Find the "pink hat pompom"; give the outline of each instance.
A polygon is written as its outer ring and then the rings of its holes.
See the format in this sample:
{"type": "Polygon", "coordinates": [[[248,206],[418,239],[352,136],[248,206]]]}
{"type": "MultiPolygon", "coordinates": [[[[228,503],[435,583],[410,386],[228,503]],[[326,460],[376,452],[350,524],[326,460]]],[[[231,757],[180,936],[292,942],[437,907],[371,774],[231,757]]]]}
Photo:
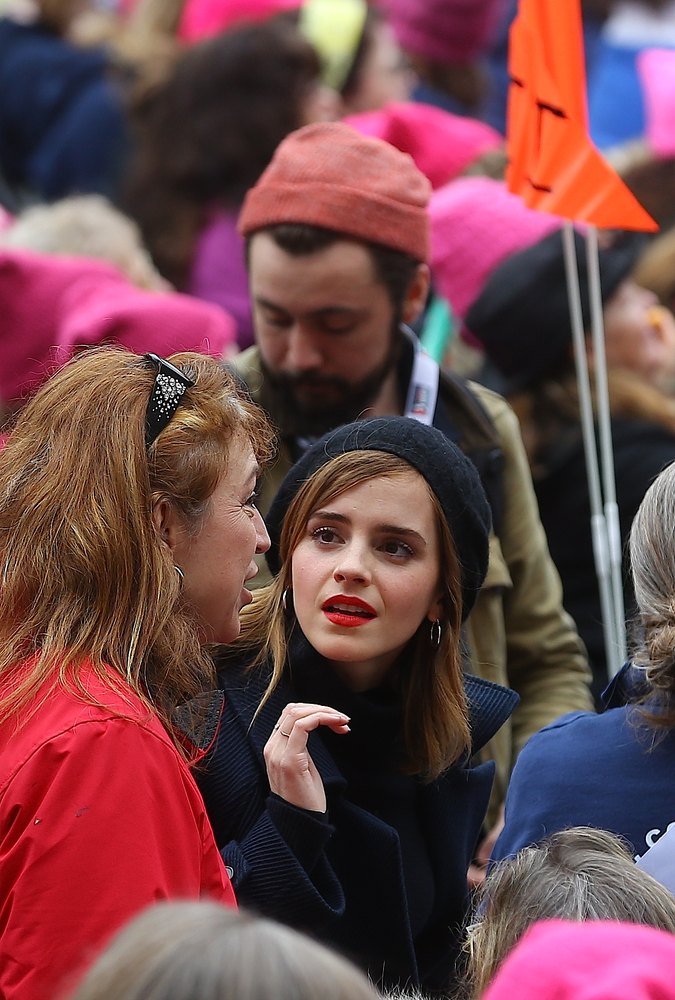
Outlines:
{"type": "Polygon", "coordinates": [[[503,143],[501,135],[489,125],[471,118],[459,116],[426,104],[409,102],[392,102],[377,110],[349,116],[343,120],[363,135],[383,139],[401,151],[409,154],[420,171],[425,174],[434,189],[459,176],[471,163],[490,150],[500,148],[503,143]]]}

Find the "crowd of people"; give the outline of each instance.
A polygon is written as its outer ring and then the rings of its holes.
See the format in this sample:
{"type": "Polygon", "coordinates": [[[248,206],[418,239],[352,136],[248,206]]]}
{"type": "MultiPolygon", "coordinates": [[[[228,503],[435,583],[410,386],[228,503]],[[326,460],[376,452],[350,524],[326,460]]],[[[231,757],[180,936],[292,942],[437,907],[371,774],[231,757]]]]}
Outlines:
{"type": "MultiPolygon", "coordinates": [[[[504,186],[507,40],[516,2],[494,0],[0,0],[0,996],[5,1000],[531,1000],[675,1000],[675,834],[675,423],[675,4],[667,0],[583,0],[590,133],[664,229],[655,237],[603,231],[599,261],[630,657],[616,677],[608,674],[566,283],[561,219],[531,210],[504,186]]],[[[591,385],[596,381],[583,227],[575,232],[591,385]]]]}

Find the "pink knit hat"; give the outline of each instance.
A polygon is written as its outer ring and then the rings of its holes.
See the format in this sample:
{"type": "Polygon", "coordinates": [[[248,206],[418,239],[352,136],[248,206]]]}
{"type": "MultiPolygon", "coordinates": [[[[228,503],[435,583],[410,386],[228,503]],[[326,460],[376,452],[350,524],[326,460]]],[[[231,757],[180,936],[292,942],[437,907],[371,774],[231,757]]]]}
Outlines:
{"type": "Polygon", "coordinates": [[[521,198],[509,192],[503,183],[486,177],[467,177],[457,179],[434,193],[429,206],[431,222],[431,263],[433,278],[440,292],[450,303],[455,314],[462,319],[479,294],[487,279],[497,265],[510,256],[534,244],[562,225],[561,218],[527,208],[521,198]]]}
{"type": "Polygon", "coordinates": [[[645,131],[648,142],[656,156],[663,159],[675,157],[675,51],[668,49],[645,49],[637,57],[637,67],[644,98],[646,125],[645,131]]]}
{"type": "Polygon", "coordinates": [[[286,11],[301,7],[301,0],[186,0],[182,13],[177,36],[183,41],[192,44],[213,36],[242,24],[260,22],[286,11]]]}
{"type": "Polygon", "coordinates": [[[429,254],[429,221],[427,209],[431,190],[428,180],[416,167],[411,157],[379,139],[363,136],[344,123],[322,123],[307,126],[289,135],[278,147],[272,161],[254,187],[247,193],[238,223],[239,232],[245,236],[260,229],[282,223],[303,223],[326,228],[356,239],[379,244],[408,254],[417,260],[427,262],[429,254]]]}
{"type": "Polygon", "coordinates": [[[531,927],[501,965],[492,983],[484,994],[484,1000],[675,1000],[675,937],[671,933],[651,927],[605,921],[573,922],[547,921],[531,927]]]}
{"type": "Polygon", "coordinates": [[[6,248],[0,251],[0,314],[2,321],[0,344],[0,398],[4,404],[15,404],[38,389],[55,368],[65,364],[79,348],[112,342],[121,344],[138,353],[152,352],[165,356],[183,350],[193,350],[219,357],[235,341],[235,321],[220,307],[177,293],[152,293],[135,288],[113,265],[85,258],[49,256],[6,248]]]}
{"type": "Polygon", "coordinates": [[[410,52],[435,61],[462,64],[470,63],[488,50],[499,24],[504,8],[504,0],[381,0],[381,5],[397,36],[402,47],[410,52]]]}
{"type": "Polygon", "coordinates": [[[472,118],[459,116],[426,104],[409,102],[392,102],[377,110],[348,116],[344,121],[363,134],[384,140],[403,152],[410,154],[418,169],[422,171],[435,189],[460,175],[469,165],[487,151],[503,146],[503,137],[490,126],[472,118]]]}

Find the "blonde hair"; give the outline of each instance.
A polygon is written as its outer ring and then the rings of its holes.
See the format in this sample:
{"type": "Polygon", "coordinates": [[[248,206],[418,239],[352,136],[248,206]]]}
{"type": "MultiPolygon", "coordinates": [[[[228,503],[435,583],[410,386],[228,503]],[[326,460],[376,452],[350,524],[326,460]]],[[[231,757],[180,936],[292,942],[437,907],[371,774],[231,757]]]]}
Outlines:
{"type": "Polygon", "coordinates": [[[551,919],[574,921],[611,920],[651,926],[675,933],[675,898],[658,882],[635,865],[625,844],[618,837],[604,830],[579,827],[561,831],[550,836],[541,845],[525,848],[514,857],[500,862],[489,874],[477,902],[482,917],[469,928],[465,949],[468,955],[467,993],[473,998],[480,997],[509,953],[528,928],[537,921],[551,919]]]}
{"type": "Polygon", "coordinates": [[[213,359],[192,353],[175,354],[170,360],[196,378],[171,421],[146,452],[145,414],[157,370],[145,360],[121,349],[103,348],[82,354],[47,382],[23,411],[0,457],[0,571],[3,591],[0,606],[0,719],[18,715],[45,685],[47,694],[58,683],[87,698],[80,672],[85,660],[109,686],[120,676],[170,730],[173,708],[213,686],[212,658],[200,646],[194,612],[181,600],[179,582],[169,551],[160,542],[152,521],[153,504],[165,498],[195,532],[218,482],[227,469],[228,449],[237,434],[249,439],[261,464],[268,458],[273,434],[262,410],[243,397],[231,376],[213,359]]]}
{"type": "Polygon", "coordinates": [[[207,902],[162,903],[144,912],[116,937],[91,970],[71,1000],[318,1000],[376,1000],[379,995],[365,975],[340,956],[296,931],[277,923],[207,902]]]}
{"type": "Polygon", "coordinates": [[[639,616],[636,623],[637,645],[634,655],[634,664],[644,667],[650,690],[646,698],[649,702],[649,707],[643,704],[640,711],[643,718],[657,728],[664,729],[675,726],[675,464],[671,464],[656,478],[647,491],[633,521],[629,541],[632,576],[639,616]]]}
{"type": "MultiPolygon", "coordinates": [[[[408,763],[406,770],[432,780],[458,760],[470,745],[470,740],[459,643],[462,617],[461,577],[456,549],[440,503],[426,483],[435,516],[440,544],[441,623],[442,631],[440,646],[436,649],[431,645],[429,621],[423,620],[411,642],[411,668],[396,677],[402,696],[404,713],[404,732],[408,763]]],[[[272,664],[272,676],[263,702],[280,681],[286,665],[291,623],[282,606],[282,595],[291,585],[291,557],[313,512],[347,490],[379,476],[398,476],[417,472],[403,459],[388,453],[366,450],[349,452],[327,461],[300,489],[290,504],[284,520],[280,543],[281,571],[270,585],[255,592],[253,603],[242,612],[242,632],[237,644],[261,648],[253,666],[268,661],[272,664]]]]}

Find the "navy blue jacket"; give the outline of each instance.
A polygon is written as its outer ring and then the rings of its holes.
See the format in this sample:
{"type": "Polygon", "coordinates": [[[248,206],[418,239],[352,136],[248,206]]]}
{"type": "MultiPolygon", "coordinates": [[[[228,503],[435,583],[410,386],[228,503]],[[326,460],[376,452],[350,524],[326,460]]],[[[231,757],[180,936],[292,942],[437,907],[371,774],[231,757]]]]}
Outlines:
{"type": "MultiPolygon", "coordinates": [[[[242,665],[230,665],[218,675],[226,698],[218,737],[203,774],[197,776],[220,849],[241,904],[307,931],[335,945],[367,968],[376,981],[421,983],[428,988],[442,987],[452,976],[460,932],[468,905],[466,875],[481,829],[490,794],[494,770],[492,761],[477,767],[456,765],[433,783],[421,787],[420,806],[436,888],[434,909],[425,929],[414,942],[410,930],[398,834],[392,827],[343,798],[346,782],[316,731],[309,735],[309,750],[325,786],[330,824],[271,795],[262,751],[286,703],[299,700],[286,681],[277,687],[253,723],[253,717],[267,683],[267,672],[262,669],[248,673],[242,665]]],[[[516,693],[476,677],[466,676],[474,749],[476,753],[507,720],[518,700],[516,693]]]]}
{"type": "Polygon", "coordinates": [[[0,165],[6,181],[18,191],[27,187],[46,201],[71,194],[96,192],[114,196],[128,141],[126,119],[121,97],[106,76],[108,60],[103,50],[76,48],[40,27],[20,25],[7,18],[0,18],[0,165]]]}
{"type": "Polygon", "coordinates": [[[637,858],[644,854],[675,820],[675,732],[669,731],[663,739],[656,738],[656,731],[641,720],[634,705],[620,703],[629,695],[625,674],[618,677],[609,690],[609,708],[603,714],[569,713],[533,736],[521,752],[515,765],[506,801],[506,823],[493,852],[493,860],[511,856],[524,847],[540,842],[546,835],[569,827],[583,825],[608,830],[628,840],[637,858]]]}

